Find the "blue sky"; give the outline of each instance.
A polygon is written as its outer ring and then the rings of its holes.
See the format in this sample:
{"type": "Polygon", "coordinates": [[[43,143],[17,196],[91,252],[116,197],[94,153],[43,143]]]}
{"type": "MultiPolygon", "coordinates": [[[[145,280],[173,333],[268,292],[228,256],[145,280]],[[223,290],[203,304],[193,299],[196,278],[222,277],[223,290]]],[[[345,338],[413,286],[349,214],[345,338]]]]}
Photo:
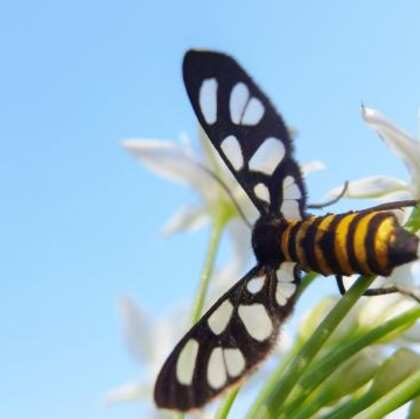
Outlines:
{"type": "MultiPolygon", "coordinates": [[[[0,269],[2,301],[0,305],[1,391],[0,418],[136,418],[142,410],[139,406],[104,408],[101,395],[109,388],[141,375],[137,365],[128,357],[120,337],[116,303],[120,296],[128,293],[155,317],[168,305],[194,292],[205,248],[207,230],[163,240],[157,232],[174,210],[192,198],[190,191],[154,177],[131,158],[120,146],[120,140],[129,137],[177,138],[184,130],[194,139],[196,122],[181,82],[180,64],[186,48],[197,47],[222,50],[235,56],[266,91],[290,124],[298,129],[297,158],[301,161],[320,159],[329,167],[327,171],[311,176],[308,187],[311,200],[319,200],[328,189],[346,180],[379,173],[407,179],[404,167],[363,123],[358,112],[361,101],[381,110],[409,132],[417,132],[416,116],[420,95],[419,25],[420,5],[416,2],[353,1],[345,7],[339,2],[219,1],[205,2],[189,1],[53,2],[44,0],[9,2],[0,13],[0,134],[2,153],[0,159],[1,222],[0,269]]],[[[320,292],[312,291],[311,300],[317,299],[322,292],[334,291],[328,280],[319,279],[320,292]]],[[[339,211],[359,205],[346,201],[336,206],[339,211]]]]}

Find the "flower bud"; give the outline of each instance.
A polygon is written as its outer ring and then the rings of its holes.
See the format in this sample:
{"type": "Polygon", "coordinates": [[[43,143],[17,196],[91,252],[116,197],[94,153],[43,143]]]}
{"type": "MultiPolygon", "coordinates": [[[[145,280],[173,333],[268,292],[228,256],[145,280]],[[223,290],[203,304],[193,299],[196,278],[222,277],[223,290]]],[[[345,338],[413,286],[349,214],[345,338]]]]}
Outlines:
{"type": "Polygon", "coordinates": [[[420,355],[409,349],[403,348],[398,350],[386,361],[383,364],[378,370],[374,377],[372,385],[369,391],[371,393],[376,397],[381,397],[388,392],[413,373],[418,371],[420,367],[420,355]]]}
{"type": "Polygon", "coordinates": [[[326,403],[330,403],[350,394],[351,394],[369,381],[374,375],[383,360],[383,352],[377,347],[369,347],[356,354],[339,366],[323,385],[322,398],[326,403]]]}

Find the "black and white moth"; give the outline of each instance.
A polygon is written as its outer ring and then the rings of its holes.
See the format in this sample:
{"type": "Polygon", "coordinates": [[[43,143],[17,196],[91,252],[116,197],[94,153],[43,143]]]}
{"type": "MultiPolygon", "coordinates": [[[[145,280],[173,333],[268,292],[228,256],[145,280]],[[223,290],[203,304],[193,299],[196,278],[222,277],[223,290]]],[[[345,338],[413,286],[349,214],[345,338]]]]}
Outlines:
{"type": "MultiPolygon", "coordinates": [[[[341,276],[356,273],[388,276],[396,266],[415,260],[419,254],[419,238],[400,227],[392,209],[416,205],[416,201],[403,201],[384,204],[360,211],[326,215],[317,217],[306,214],[306,195],[302,176],[298,165],[292,157],[292,142],[285,124],[266,96],[232,57],[216,52],[190,50],[184,56],[183,75],[186,89],[196,115],[212,144],[259,211],[260,216],[253,228],[252,245],[258,264],[224,294],[181,340],[169,356],[161,370],[155,386],[154,397],[158,407],[184,411],[200,407],[231,386],[239,382],[267,356],[275,343],[280,326],[293,309],[301,271],[314,271],[324,275],[336,275],[340,292],[345,293],[341,276]]],[[[364,295],[377,295],[401,291],[394,288],[368,290],[364,295]]]]}
{"type": "MultiPolygon", "coordinates": [[[[200,123],[215,148],[262,215],[273,215],[293,220],[300,219],[304,216],[305,202],[305,191],[299,167],[292,157],[292,145],[287,128],[268,99],[240,66],[229,56],[221,53],[190,50],[185,56],[183,66],[183,76],[188,95],[200,123]],[[267,162],[267,152],[271,153],[267,162]]],[[[292,310],[295,292],[301,275],[296,263],[288,261],[279,262],[262,261],[225,293],[176,346],[166,361],[157,379],[154,395],[157,406],[176,410],[185,411],[200,407],[230,386],[238,382],[263,359],[267,356],[275,343],[280,325],[292,310]]]]}

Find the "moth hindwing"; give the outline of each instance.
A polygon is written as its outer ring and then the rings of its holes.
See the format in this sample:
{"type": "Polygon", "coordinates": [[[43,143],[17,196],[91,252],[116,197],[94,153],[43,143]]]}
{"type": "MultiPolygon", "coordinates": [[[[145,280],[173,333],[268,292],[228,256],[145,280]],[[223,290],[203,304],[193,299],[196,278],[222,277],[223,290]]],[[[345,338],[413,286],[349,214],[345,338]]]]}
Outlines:
{"type": "Polygon", "coordinates": [[[257,208],[262,213],[282,214],[287,219],[302,219],[305,208],[305,190],[299,167],[292,157],[292,142],[288,131],[282,119],[268,99],[251,78],[231,56],[216,52],[189,50],[185,56],[183,64],[183,77],[187,92],[199,122],[217,151],[257,208]]]}
{"type": "Polygon", "coordinates": [[[300,277],[295,263],[285,261],[277,271],[266,267],[258,267],[253,269],[240,280],[217,301],[199,321],[181,340],[167,359],[159,374],[155,387],[154,395],[156,404],[160,407],[182,411],[186,411],[200,407],[231,386],[237,383],[261,361],[267,356],[275,344],[280,325],[290,313],[294,304],[294,297],[300,277]]]}

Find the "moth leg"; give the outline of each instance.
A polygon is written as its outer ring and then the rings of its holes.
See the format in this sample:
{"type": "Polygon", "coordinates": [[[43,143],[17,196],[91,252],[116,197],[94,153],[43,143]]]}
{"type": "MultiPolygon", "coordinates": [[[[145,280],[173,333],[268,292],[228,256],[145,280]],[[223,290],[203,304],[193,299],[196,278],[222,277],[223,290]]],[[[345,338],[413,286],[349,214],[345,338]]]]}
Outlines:
{"type": "Polygon", "coordinates": [[[346,291],[344,284],[343,279],[341,275],[335,275],[336,281],[340,294],[343,295],[347,292],[346,291]]]}
{"type": "MultiPolygon", "coordinates": [[[[395,286],[392,287],[368,289],[363,295],[364,296],[377,296],[395,293],[401,291],[395,286]]],[[[345,295],[347,291],[344,285],[343,278],[341,275],[337,275],[335,276],[338,288],[341,295],[345,295]]]]}
{"type": "Polygon", "coordinates": [[[417,302],[420,303],[420,297],[414,291],[414,290],[404,287],[398,286],[391,286],[393,287],[379,288],[375,288],[367,290],[363,295],[366,296],[377,296],[395,293],[399,293],[402,295],[409,297],[413,299],[417,302]]]}
{"type": "Polygon", "coordinates": [[[390,210],[399,209],[407,207],[413,207],[415,206],[420,202],[416,200],[401,200],[403,201],[398,201],[387,203],[382,204],[372,207],[366,209],[361,212],[370,211],[377,211],[390,210]]]}
{"type": "MultiPolygon", "coordinates": [[[[369,289],[362,295],[364,296],[371,297],[384,295],[396,293],[400,293],[402,295],[409,297],[413,299],[420,304],[420,296],[414,292],[414,290],[405,287],[397,286],[393,286],[391,287],[385,287],[369,289]]],[[[341,275],[335,275],[337,285],[341,295],[343,295],[347,292],[344,286],[343,280],[341,275]]]]}

